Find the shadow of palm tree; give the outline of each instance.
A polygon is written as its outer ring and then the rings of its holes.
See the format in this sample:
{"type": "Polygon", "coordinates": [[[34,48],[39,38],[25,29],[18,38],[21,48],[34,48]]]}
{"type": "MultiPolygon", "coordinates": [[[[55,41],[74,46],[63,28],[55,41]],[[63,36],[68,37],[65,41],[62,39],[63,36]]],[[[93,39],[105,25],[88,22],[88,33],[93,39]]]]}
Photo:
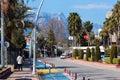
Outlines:
{"type": "Polygon", "coordinates": [[[75,66],[55,66],[55,68],[62,68],[60,69],[65,68],[78,68],[75,66]]]}

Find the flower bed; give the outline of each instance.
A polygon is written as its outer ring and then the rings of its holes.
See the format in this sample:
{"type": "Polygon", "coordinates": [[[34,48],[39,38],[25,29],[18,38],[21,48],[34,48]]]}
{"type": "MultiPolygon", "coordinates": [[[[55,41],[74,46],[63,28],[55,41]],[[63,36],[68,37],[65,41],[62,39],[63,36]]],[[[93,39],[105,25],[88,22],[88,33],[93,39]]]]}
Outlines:
{"type": "Polygon", "coordinates": [[[8,68],[2,69],[0,72],[0,79],[1,79],[5,76],[11,73],[11,68],[10,67],[8,68]]]}

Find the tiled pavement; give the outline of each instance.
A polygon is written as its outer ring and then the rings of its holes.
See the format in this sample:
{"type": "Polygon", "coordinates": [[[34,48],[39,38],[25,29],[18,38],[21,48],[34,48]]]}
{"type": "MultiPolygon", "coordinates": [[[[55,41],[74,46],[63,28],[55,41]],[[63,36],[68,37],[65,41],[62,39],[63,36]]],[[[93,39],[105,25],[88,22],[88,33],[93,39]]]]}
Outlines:
{"type": "Polygon", "coordinates": [[[18,71],[17,69],[13,71],[13,73],[5,80],[40,80],[37,74],[33,75],[35,74],[32,74],[31,65],[33,64],[30,64],[28,60],[25,60],[23,66],[23,70],[22,71],[18,71]]]}

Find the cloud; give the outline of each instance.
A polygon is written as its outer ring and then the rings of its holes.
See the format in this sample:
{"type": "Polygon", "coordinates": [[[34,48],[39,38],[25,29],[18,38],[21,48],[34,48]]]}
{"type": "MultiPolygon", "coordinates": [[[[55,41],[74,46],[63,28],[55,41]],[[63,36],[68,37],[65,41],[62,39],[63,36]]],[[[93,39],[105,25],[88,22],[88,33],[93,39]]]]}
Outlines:
{"type": "Polygon", "coordinates": [[[86,5],[77,5],[73,6],[74,8],[81,9],[111,9],[113,7],[111,5],[101,4],[88,4],[86,5]]]}

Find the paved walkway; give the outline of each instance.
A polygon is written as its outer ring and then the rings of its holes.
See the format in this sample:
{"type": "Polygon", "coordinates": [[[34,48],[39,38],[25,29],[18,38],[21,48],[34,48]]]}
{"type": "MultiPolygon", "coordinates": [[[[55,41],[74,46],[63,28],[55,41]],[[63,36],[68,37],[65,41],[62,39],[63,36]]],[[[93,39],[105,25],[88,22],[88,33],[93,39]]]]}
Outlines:
{"type": "Polygon", "coordinates": [[[32,72],[31,68],[30,68],[32,64],[30,64],[29,60],[25,60],[23,64],[23,70],[22,71],[18,71],[16,68],[13,72],[6,80],[39,80],[39,78],[37,74],[33,75],[32,72]]]}

